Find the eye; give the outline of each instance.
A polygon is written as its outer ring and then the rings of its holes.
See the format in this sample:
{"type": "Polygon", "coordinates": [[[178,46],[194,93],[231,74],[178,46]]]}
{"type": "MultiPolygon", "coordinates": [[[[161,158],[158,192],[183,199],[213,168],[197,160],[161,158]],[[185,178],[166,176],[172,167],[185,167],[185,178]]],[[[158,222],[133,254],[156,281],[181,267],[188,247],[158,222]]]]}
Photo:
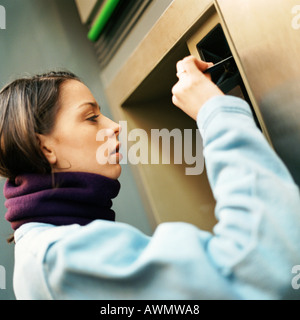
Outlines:
{"type": "Polygon", "coordinates": [[[97,117],[98,119],[100,115],[95,115],[86,119],[87,120],[93,122],[97,122],[97,117]]]}

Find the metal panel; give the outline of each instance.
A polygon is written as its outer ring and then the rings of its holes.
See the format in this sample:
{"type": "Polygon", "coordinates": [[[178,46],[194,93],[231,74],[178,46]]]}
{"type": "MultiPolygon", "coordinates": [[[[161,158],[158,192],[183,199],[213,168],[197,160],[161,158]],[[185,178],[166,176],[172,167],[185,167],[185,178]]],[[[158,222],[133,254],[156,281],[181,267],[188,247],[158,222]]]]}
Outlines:
{"type": "Polygon", "coordinates": [[[300,155],[299,151],[300,131],[300,89],[299,85],[300,79],[300,18],[299,14],[300,10],[298,1],[294,0],[289,1],[283,0],[245,0],[241,1],[231,0],[216,0],[219,12],[225,23],[229,39],[234,46],[240,60],[240,70],[247,82],[251,92],[257,103],[258,112],[262,118],[267,129],[269,138],[275,149],[289,168],[296,181],[300,185],[300,155]]]}

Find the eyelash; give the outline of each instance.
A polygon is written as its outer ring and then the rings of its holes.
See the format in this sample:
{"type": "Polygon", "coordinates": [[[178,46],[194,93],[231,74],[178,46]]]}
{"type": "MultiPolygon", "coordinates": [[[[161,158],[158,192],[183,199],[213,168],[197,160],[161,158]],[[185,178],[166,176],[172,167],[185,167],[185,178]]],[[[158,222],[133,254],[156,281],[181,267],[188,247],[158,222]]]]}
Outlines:
{"type": "Polygon", "coordinates": [[[96,120],[98,119],[100,115],[95,115],[91,117],[86,120],[93,122],[98,122],[96,120]]]}

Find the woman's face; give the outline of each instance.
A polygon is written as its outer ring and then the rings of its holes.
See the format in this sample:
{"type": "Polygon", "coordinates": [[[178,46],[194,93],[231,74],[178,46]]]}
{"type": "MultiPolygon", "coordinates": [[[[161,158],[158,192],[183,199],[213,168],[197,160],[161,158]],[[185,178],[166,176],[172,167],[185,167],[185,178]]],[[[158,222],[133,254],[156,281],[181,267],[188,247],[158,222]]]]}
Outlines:
{"type": "Polygon", "coordinates": [[[60,108],[56,117],[55,125],[51,133],[47,135],[40,135],[41,148],[52,167],[54,172],[70,171],[75,172],[88,172],[102,175],[112,179],[117,179],[121,173],[121,167],[119,163],[121,156],[118,151],[120,144],[118,140],[118,136],[120,132],[120,126],[100,113],[100,109],[95,99],[90,91],[85,85],[78,81],[74,80],[68,80],[61,86],[59,102],[60,108]],[[105,141],[96,141],[97,133],[101,130],[103,137],[103,132],[107,133],[105,141]],[[97,153],[97,150],[102,151],[97,153]]]}

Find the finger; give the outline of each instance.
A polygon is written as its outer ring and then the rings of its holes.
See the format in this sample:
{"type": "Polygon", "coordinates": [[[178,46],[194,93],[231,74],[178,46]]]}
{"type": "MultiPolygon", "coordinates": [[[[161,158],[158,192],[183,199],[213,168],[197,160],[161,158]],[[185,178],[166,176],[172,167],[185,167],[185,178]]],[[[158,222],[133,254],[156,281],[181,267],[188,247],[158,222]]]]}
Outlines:
{"type": "Polygon", "coordinates": [[[184,64],[185,62],[190,63],[194,63],[200,71],[202,71],[207,70],[205,69],[209,67],[213,64],[211,62],[207,62],[197,58],[193,56],[189,56],[183,59],[184,64]]]}
{"type": "Polygon", "coordinates": [[[178,96],[174,95],[172,97],[172,101],[173,105],[174,105],[179,108],[182,108],[183,104],[182,101],[178,96]]]}
{"type": "Polygon", "coordinates": [[[187,71],[186,70],[182,70],[184,71],[178,72],[177,71],[176,76],[179,78],[177,79],[182,79],[180,78],[184,75],[187,75],[187,71]]]}
{"type": "Polygon", "coordinates": [[[182,60],[181,68],[183,68],[188,72],[186,73],[191,73],[200,72],[198,71],[204,72],[210,65],[210,63],[205,62],[196,58],[192,56],[189,56],[182,60]]]}
{"type": "Polygon", "coordinates": [[[181,60],[177,62],[176,67],[177,73],[182,72],[184,69],[183,64],[183,60],[181,60]]]}
{"type": "Polygon", "coordinates": [[[179,90],[180,92],[179,87],[180,86],[179,83],[180,82],[176,83],[173,87],[171,91],[172,93],[172,101],[175,106],[179,107],[180,103],[178,96],[179,90]]]}
{"type": "Polygon", "coordinates": [[[208,69],[208,68],[213,66],[213,63],[209,62],[206,62],[199,59],[196,59],[195,62],[196,65],[199,70],[203,72],[208,69]]]}
{"type": "Polygon", "coordinates": [[[172,88],[171,92],[173,96],[176,96],[178,92],[178,88],[177,90],[179,83],[178,85],[178,81],[172,88]]]}
{"type": "Polygon", "coordinates": [[[180,76],[184,74],[185,72],[186,74],[186,71],[183,64],[183,61],[182,60],[178,62],[176,66],[177,72],[176,76],[179,78],[180,78],[180,76]]]}
{"type": "Polygon", "coordinates": [[[172,102],[175,106],[179,107],[179,102],[176,96],[173,95],[172,98],[172,102]]]}

